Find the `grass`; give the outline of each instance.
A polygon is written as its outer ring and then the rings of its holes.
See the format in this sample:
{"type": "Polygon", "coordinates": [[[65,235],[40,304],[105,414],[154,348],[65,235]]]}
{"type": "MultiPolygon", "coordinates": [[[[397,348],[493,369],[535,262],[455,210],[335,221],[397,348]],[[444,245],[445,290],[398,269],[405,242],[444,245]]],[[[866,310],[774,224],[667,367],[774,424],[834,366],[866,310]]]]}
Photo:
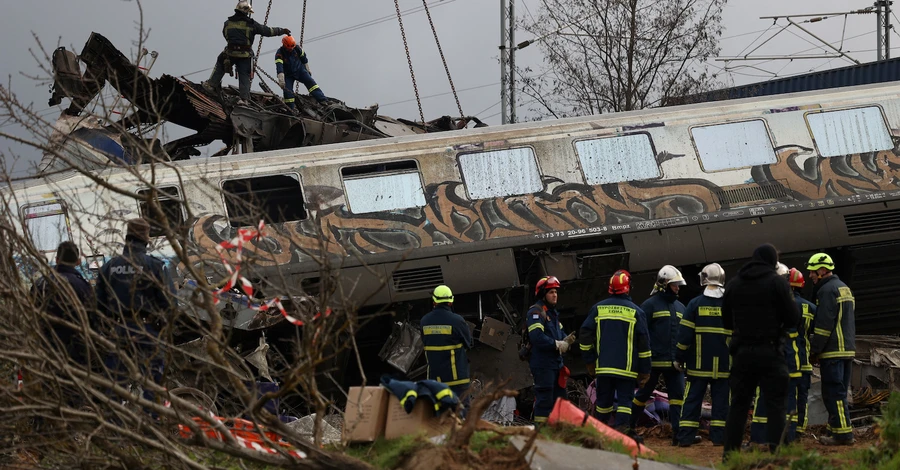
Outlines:
{"type": "MultiPolygon", "coordinates": [[[[396,468],[405,458],[421,448],[433,446],[435,445],[420,436],[408,435],[396,439],[388,440],[381,438],[370,444],[358,444],[347,447],[344,451],[347,455],[366,462],[380,469],[389,469],[396,468]]],[[[330,446],[325,449],[336,451],[340,451],[340,447],[330,446]]]]}

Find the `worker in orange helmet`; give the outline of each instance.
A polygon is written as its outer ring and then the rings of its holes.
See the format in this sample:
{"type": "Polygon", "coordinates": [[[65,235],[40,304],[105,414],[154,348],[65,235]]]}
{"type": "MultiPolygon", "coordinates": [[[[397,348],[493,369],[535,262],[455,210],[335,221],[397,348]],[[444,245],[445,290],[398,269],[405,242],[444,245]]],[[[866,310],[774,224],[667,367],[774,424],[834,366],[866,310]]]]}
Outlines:
{"type": "Polygon", "coordinates": [[[320,103],[327,101],[326,96],[313,78],[308,63],[308,58],[302,48],[297,45],[295,40],[292,36],[288,35],[282,38],[282,45],[276,53],[275,60],[278,84],[283,88],[284,101],[294,110],[296,97],[293,92],[294,82],[299,81],[305,85],[310,95],[320,103]]]}
{"type": "Polygon", "coordinates": [[[531,347],[529,363],[534,379],[534,388],[535,400],[533,410],[534,422],[539,423],[546,422],[558,398],[567,399],[566,383],[568,372],[564,365],[563,356],[568,350],[574,336],[568,340],[559,319],[557,307],[560,283],[556,276],[547,276],[536,282],[535,293],[536,300],[526,313],[527,335],[531,347]]]}

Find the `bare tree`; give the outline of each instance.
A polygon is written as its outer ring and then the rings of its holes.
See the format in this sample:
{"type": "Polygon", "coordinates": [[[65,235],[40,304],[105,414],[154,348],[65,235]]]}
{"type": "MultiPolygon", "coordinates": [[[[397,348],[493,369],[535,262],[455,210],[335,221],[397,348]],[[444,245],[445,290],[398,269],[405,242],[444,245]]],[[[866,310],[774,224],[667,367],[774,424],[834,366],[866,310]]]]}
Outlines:
{"type": "Polygon", "coordinates": [[[519,88],[534,120],[548,116],[563,117],[635,110],[664,104],[667,97],[678,96],[710,89],[716,77],[708,71],[704,62],[719,51],[718,40],[722,32],[721,12],[726,0],[544,0],[537,16],[520,19],[519,27],[538,37],[545,37],[538,43],[545,57],[542,66],[515,71],[519,74],[519,88]]]}

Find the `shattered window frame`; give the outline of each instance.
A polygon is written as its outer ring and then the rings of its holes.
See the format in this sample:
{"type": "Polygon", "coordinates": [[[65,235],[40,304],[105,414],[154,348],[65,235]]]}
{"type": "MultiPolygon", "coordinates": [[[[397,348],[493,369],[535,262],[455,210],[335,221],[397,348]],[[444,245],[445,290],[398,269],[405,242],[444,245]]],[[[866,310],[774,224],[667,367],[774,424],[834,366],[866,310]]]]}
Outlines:
{"type": "MultiPolygon", "coordinates": [[[[176,186],[162,186],[156,188],[158,201],[170,227],[176,231],[185,225],[187,219],[184,202],[180,189],[176,186]],[[173,220],[169,216],[176,212],[172,209],[177,209],[178,220],[173,220]]],[[[138,200],[140,215],[151,223],[150,236],[153,238],[165,235],[158,220],[149,212],[146,201],[138,200]]],[[[137,194],[142,196],[151,192],[150,188],[137,190],[137,194]]]]}
{"type": "Polygon", "coordinates": [[[642,181],[658,179],[662,177],[662,171],[656,159],[656,150],[650,133],[642,132],[624,135],[600,137],[576,140],[573,144],[585,182],[593,186],[633,181],[642,181]],[[619,160],[615,161],[614,153],[618,155],[619,160]],[[644,152],[649,149],[649,153],[644,152]]]}
{"type": "Polygon", "coordinates": [[[535,150],[530,146],[486,150],[479,152],[470,152],[462,153],[457,156],[459,169],[469,200],[480,200],[501,197],[510,197],[537,193],[544,189],[543,178],[535,150]],[[483,162],[485,158],[495,160],[492,162],[483,162]],[[516,163],[515,159],[522,160],[516,163]],[[504,163],[503,158],[507,159],[504,163]]]}
{"type": "Polygon", "coordinates": [[[62,199],[25,205],[21,208],[22,224],[25,231],[37,250],[43,253],[55,252],[61,242],[72,240],[72,234],[68,214],[67,205],[62,199]],[[56,229],[55,238],[55,242],[46,243],[41,234],[45,234],[45,230],[36,230],[47,225],[39,223],[40,227],[33,226],[29,221],[37,221],[41,219],[46,219],[52,217],[58,220],[61,216],[62,226],[58,223],[50,226],[56,229]],[[47,208],[41,212],[40,208],[47,208]],[[58,210],[53,207],[58,205],[58,210]]]}
{"type": "Polygon", "coordinates": [[[874,152],[893,150],[894,146],[892,135],[886,118],[880,106],[874,104],[850,108],[811,111],[803,114],[808,130],[819,155],[824,158],[828,158],[874,152]],[[868,139],[860,139],[863,135],[868,139]]]}
{"type": "Polygon", "coordinates": [[[425,197],[424,184],[417,160],[409,159],[363,165],[347,166],[340,169],[346,204],[349,211],[355,214],[398,211],[407,209],[423,207],[427,204],[425,197]],[[376,190],[366,193],[371,187],[376,190]]]}
{"type": "Polygon", "coordinates": [[[269,225],[300,221],[305,220],[309,217],[301,177],[297,172],[228,177],[221,180],[220,185],[225,212],[231,227],[235,228],[256,226],[261,218],[269,225]],[[260,206],[262,210],[254,208],[249,215],[241,212],[252,202],[253,195],[261,191],[275,196],[263,201],[260,206]],[[252,181],[257,181],[264,185],[269,182],[273,187],[256,189],[252,188],[252,181]],[[296,184],[284,184],[289,180],[296,184]],[[245,189],[237,192],[232,189],[245,189]],[[281,186],[275,183],[281,181],[281,186]],[[245,186],[241,188],[242,181],[245,186]]]}

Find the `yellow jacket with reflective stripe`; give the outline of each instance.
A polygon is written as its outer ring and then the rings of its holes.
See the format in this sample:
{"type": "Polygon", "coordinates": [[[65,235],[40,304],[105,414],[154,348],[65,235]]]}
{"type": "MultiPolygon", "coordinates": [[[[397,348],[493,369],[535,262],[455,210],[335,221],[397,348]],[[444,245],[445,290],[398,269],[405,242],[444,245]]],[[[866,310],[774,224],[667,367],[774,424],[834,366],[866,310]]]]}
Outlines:
{"type": "Polygon", "coordinates": [[[649,373],[651,355],[648,332],[644,314],[628,295],[614,295],[594,305],[581,327],[579,334],[579,341],[583,361],[587,364],[594,364],[596,374],[602,376],[616,376],[636,379],[639,373],[649,373]]]}
{"type": "Polygon", "coordinates": [[[466,351],[473,346],[473,342],[470,330],[462,317],[454,312],[444,304],[438,304],[433,311],[425,315],[420,322],[422,328],[424,349],[428,365],[428,379],[437,381],[452,386],[470,383],[469,364],[466,351]]]}
{"type": "Polygon", "coordinates": [[[822,359],[846,359],[855,357],[855,299],[849,287],[839,279],[837,275],[832,275],[820,280],[815,287],[817,308],[810,340],[810,356],[815,355],[822,359]]]}

